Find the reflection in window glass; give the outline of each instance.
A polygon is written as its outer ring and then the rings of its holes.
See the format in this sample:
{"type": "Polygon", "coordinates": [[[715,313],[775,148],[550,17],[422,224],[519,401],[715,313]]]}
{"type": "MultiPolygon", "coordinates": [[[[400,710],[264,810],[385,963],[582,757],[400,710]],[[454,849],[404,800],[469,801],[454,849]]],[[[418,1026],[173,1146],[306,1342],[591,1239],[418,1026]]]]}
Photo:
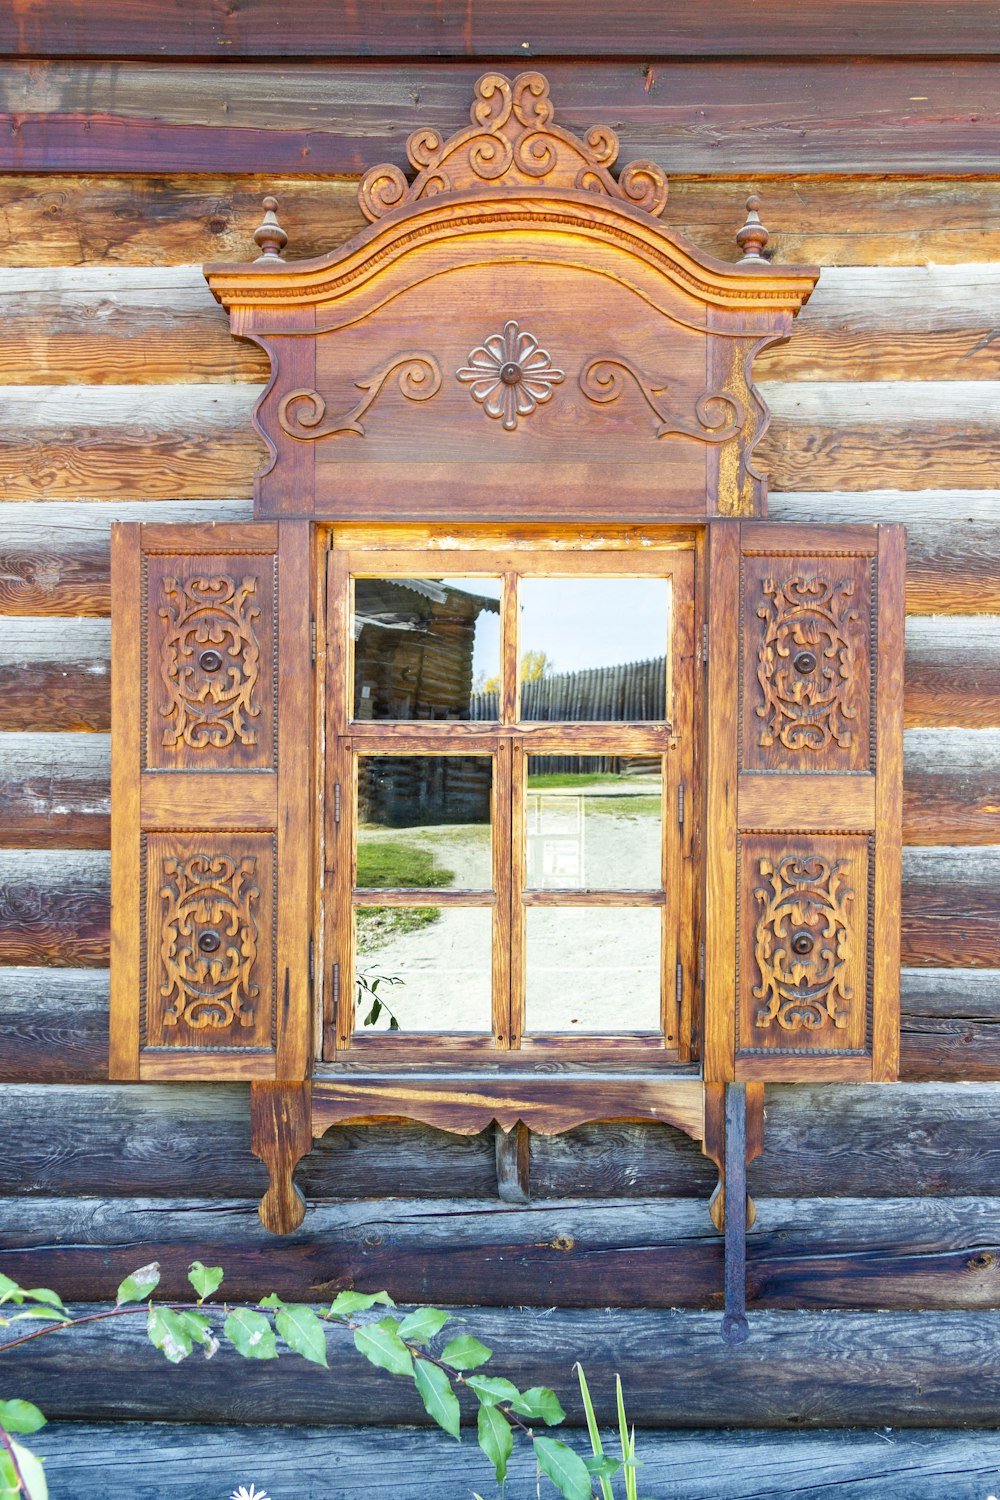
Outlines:
{"type": "Polygon", "coordinates": [[[666,715],[666,655],[669,617],[670,583],[668,579],[575,577],[571,578],[525,578],[521,584],[521,719],[533,721],[623,721],[664,720],[666,715]]]}
{"type": "Polygon", "coordinates": [[[491,800],[492,762],[489,756],[365,755],[358,758],[357,886],[363,888],[402,888],[431,889],[447,887],[482,890],[492,888],[491,847],[491,800]]]}
{"type": "Polygon", "coordinates": [[[527,886],[534,889],[578,889],[605,890],[660,889],[662,881],[662,763],[657,757],[646,760],[591,756],[533,756],[529,756],[525,810],[527,886]]]}
{"type": "Polygon", "coordinates": [[[559,1032],[622,1033],[660,1031],[661,911],[654,908],[559,907],[529,907],[526,912],[526,1031],[534,1033],[559,1032]]]}
{"type": "Polygon", "coordinates": [[[492,1032],[491,955],[492,909],[415,907],[360,908],[356,910],[355,1031],[360,1034],[375,1031],[399,1033],[400,1037],[413,1033],[492,1032]]]}
{"type": "Polygon", "coordinates": [[[354,720],[462,720],[497,717],[495,704],[500,672],[500,579],[403,579],[359,578],[355,579],[354,634],[354,720]],[[493,713],[487,711],[492,693],[493,713]]]}

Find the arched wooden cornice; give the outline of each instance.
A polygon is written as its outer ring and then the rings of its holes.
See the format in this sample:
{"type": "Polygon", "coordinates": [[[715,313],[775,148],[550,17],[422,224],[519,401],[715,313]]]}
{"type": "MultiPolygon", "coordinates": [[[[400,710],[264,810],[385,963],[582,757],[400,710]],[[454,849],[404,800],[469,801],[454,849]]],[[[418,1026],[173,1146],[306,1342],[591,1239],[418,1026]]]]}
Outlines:
{"type": "Polygon", "coordinates": [[[415,131],[407,145],[413,180],[392,164],[370,169],[358,193],[371,226],[330,255],[293,263],[280,258],[287,237],[270,206],[256,237],[264,252],[253,264],[206,266],[208,284],[230,313],[233,333],[261,343],[272,360],[272,380],[256,407],[255,422],[272,454],[257,480],[257,509],[262,515],[467,517],[539,513],[609,519],[627,512],[659,519],[762,513],[766,487],[751,458],[767,424],[767,411],[752,381],[752,358],[784,337],[819,276],[813,267],[772,267],[761,255],[768,236],[754,212],[738,239],[746,254],[732,265],[703,253],[659,222],[668,189],[663,171],[651,162],[633,162],[614,175],[618,144],[613,132],[598,126],[581,139],[554,123],[546,79],[532,71],[512,81],[491,72],[477,82],[469,126],[445,141],[432,130],[415,131]]]}

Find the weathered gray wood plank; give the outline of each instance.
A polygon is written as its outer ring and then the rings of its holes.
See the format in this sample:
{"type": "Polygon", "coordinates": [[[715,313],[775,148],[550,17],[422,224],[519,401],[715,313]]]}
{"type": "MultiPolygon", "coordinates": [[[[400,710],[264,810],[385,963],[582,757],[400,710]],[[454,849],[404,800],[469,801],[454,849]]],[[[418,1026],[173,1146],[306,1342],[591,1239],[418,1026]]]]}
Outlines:
{"type": "MultiPolygon", "coordinates": [[[[736,1351],[721,1341],[719,1313],[697,1311],[478,1309],[465,1312],[466,1328],[496,1351],[495,1369],[524,1385],[545,1384],[558,1388],[573,1422],[580,1419],[579,1393],[574,1394],[572,1368],[578,1359],[586,1367],[596,1402],[604,1407],[613,1396],[615,1370],[626,1376],[630,1417],[639,1427],[680,1428],[693,1426],[802,1427],[1000,1425],[1000,1311],[885,1313],[771,1311],[750,1313],[751,1340],[736,1351]]],[[[127,1418],[235,1422],[252,1420],[264,1411],[272,1421],[321,1425],[358,1422],[425,1425],[429,1421],[411,1383],[373,1369],[355,1351],[349,1333],[334,1330],[328,1339],[329,1370],[289,1357],[261,1365],[224,1348],[210,1363],[199,1356],[173,1367],[147,1343],[142,1308],[135,1316],[85,1325],[67,1336],[35,1340],[3,1356],[8,1385],[58,1418],[92,1421],[127,1418]]]]}
{"type": "MultiPolygon", "coordinates": [[[[31,1440],[33,1448],[48,1459],[47,1470],[53,1495],[86,1495],[87,1500],[191,1500],[191,1475],[196,1472],[201,1495],[221,1499],[240,1483],[264,1488],[277,1500],[369,1500],[405,1500],[432,1487],[433,1500],[468,1500],[473,1489],[492,1497],[493,1475],[468,1433],[458,1449],[441,1434],[409,1428],[213,1427],[153,1422],[138,1428],[127,1424],[54,1423],[31,1440]]],[[[676,1500],[892,1500],[982,1500],[1000,1486],[1000,1435],[991,1430],[814,1431],[805,1432],[705,1430],[638,1433],[642,1493],[676,1500]]],[[[509,1500],[526,1500],[535,1494],[534,1468],[527,1454],[518,1449],[510,1467],[509,1500]]],[[[570,1439],[581,1452],[586,1451],[578,1433],[570,1439]]]]}

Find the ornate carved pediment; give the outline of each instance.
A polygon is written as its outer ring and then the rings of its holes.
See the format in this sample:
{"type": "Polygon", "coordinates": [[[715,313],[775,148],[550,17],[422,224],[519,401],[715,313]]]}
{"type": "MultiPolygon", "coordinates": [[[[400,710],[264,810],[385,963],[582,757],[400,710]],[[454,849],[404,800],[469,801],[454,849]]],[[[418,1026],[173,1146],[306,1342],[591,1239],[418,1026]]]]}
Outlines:
{"type": "Polygon", "coordinates": [[[610,196],[658,216],[667,202],[668,180],[661,168],[651,161],[637,160],[622,168],[617,178],[611,173],[619,152],[618,136],[607,126],[593,126],[582,139],[555,123],[547,78],[531,70],[511,80],[499,73],[486,73],[476,80],[470,126],[445,139],[435,130],[424,127],[413,132],[407,140],[407,156],[417,175],[411,184],[396,164],[381,164],[370,169],[362,179],[358,197],[363,212],[373,222],[389,211],[417,203],[436,194],[480,188],[544,189],[580,189],[610,196]]]}

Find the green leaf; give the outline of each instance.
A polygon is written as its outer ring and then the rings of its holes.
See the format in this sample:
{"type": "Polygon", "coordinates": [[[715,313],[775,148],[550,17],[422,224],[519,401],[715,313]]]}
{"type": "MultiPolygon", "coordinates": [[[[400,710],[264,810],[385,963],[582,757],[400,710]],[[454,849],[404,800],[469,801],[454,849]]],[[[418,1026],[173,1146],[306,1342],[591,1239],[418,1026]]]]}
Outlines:
{"type": "Polygon", "coordinates": [[[277,1352],[274,1333],[267,1318],[261,1313],[248,1308],[236,1308],[227,1317],[224,1326],[224,1333],[239,1354],[249,1359],[272,1359],[277,1357],[277,1352]]]}
{"type": "Polygon", "coordinates": [[[514,1411],[533,1420],[543,1421],[547,1426],[559,1425],[565,1418],[565,1413],[555,1393],[550,1388],[534,1387],[523,1393],[512,1404],[514,1411]]]}
{"type": "Polygon", "coordinates": [[[199,1299],[202,1300],[213,1295],[220,1285],[224,1276],[222,1267],[207,1267],[197,1259],[189,1267],[188,1278],[199,1299]]]}
{"type": "Polygon", "coordinates": [[[291,1349],[309,1361],[324,1366],[328,1366],[324,1326],[311,1307],[304,1305],[283,1306],[277,1313],[275,1319],[278,1332],[291,1349]]]}
{"type": "Polygon", "coordinates": [[[613,1459],[614,1466],[610,1476],[591,1466],[595,1462],[600,1465],[604,1462],[604,1451],[594,1408],[584,1370],[581,1364],[577,1363],[575,1367],[577,1372],[594,1459],[585,1461],[591,1473],[598,1475],[602,1494],[602,1500],[615,1500],[609,1480],[620,1466],[620,1461],[613,1459]]]}
{"type": "Polygon", "coordinates": [[[387,1292],[383,1291],[372,1294],[365,1294],[350,1290],[343,1290],[338,1294],[330,1308],[330,1316],[346,1317],[355,1312],[368,1310],[376,1304],[380,1304],[390,1307],[396,1306],[387,1292]]]}
{"type": "Polygon", "coordinates": [[[129,1303],[145,1301],[157,1287],[160,1279],[160,1269],[157,1261],[137,1269],[122,1281],[117,1292],[116,1305],[121,1306],[129,1303]]]}
{"type": "Polygon", "coordinates": [[[483,1452],[494,1465],[498,1482],[503,1483],[506,1477],[507,1464],[513,1449],[513,1434],[510,1424],[494,1405],[481,1405],[478,1414],[478,1443],[483,1452]]]}
{"type": "Polygon", "coordinates": [[[212,1358],[220,1346],[219,1340],[215,1333],[210,1319],[205,1315],[189,1310],[183,1310],[178,1314],[192,1339],[193,1343],[203,1347],[206,1358],[212,1358]]]}
{"type": "Polygon", "coordinates": [[[22,1399],[0,1400],[0,1425],[9,1433],[31,1434],[45,1425],[47,1420],[37,1406],[30,1402],[22,1399]]]}
{"type": "Polygon", "coordinates": [[[534,1441],[535,1452],[540,1468],[549,1477],[566,1500],[591,1500],[592,1490],[590,1475],[582,1458],[572,1449],[562,1442],[539,1435],[534,1441]]]}
{"type": "Polygon", "coordinates": [[[23,1296],[23,1291],[17,1283],[3,1273],[0,1273],[0,1302],[13,1298],[20,1301],[23,1296]]]}
{"type": "Polygon", "coordinates": [[[519,1397],[520,1393],[517,1387],[510,1381],[500,1377],[488,1377],[472,1375],[464,1383],[474,1391],[482,1405],[492,1406],[502,1402],[513,1402],[519,1397]]]}
{"type": "Polygon", "coordinates": [[[429,1343],[441,1330],[450,1319],[450,1315],[432,1307],[416,1308],[416,1310],[404,1318],[398,1330],[401,1338],[424,1344],[429,1343]]]}
{"type": "Polygon", "coordinates": [[[283,1308],[285,1304],[281,1298],[275,1293],[271,1293],[261,1299],[258,1305],[262,1308],[274,1310],[283,1308]]]}
{"type": "Polygon", "coordinates": [[[382,1323],[374,1323],[357,1329],[354,1334],[355,1347],[374,1365],[397,1375],[413,1375],[413,1362],[410,1354],[394,1329],[384,1327],[382,1323]]]}
{"type": "Polygon", "coordinates": [[[415,1360],[414,1377],[417,1390],[429,1415],[447,1432],[457,1440],[459,1436],[460,1418],[460,1408],[447,1373],[438,1366],[422,1358],[415,1360]]]}
{"type": "MultiPolygon", "coordinates": [[[[585,1457],[583,1461],[589,1473],[600,1478],[602,1482],[602,1488],[606,1487],[606,1482],[615,1476],[622,1467],[622,1460],[611,1456],[602,1454],[589,1457],[585,1457]]],[[[605,1492],[611,1494],[610,1488],[605,1492]]]]}
{"type": "Polygon", "coordinates": [[[186,1324],[182,1315],[167,1307],[155,1306],[150,1308],[147,1324],[147,1332],[149,1340],[153,1346],[161,1350],[169,1361],[176,1364],[181,1362],[191,1353],[193,1345],[192,1333],[186,1324]]]}
{"type": "Polygon", "coordinates": [[[27,1449],[12,1440],[11,1444],[27,1490],[26,1500],[48,1500],[48,1489],[42,1466],[42,1461],[27,1449]]]}
{"type": "Polygon", "coordinates": [[[460,1371],[466,1371],[480,1367],[492,1357],[492,1351],[472,1335],[462,1335],[448,1342],[439,1357],[447,1364],[460,1371]]]}
{"type": "Polygon", "coordinates": [[[23,1307],[21,1311],[13,1315],[5,1321],[13,1322],[25,1319],[41,1319],[64,1324],[68,1321],[68,1316],[65,1310],[35,1306],[30,1307],[23,1307]]]}
{"type": "Polygon", "coordinates": [[[20,1488],[11,1459],[5,1450],[0,1449],[0,1500],[10,1500],[21,1495],[20,1488]]]}
{"type": "Polygon", "coordinates": [[[60,1296],[52,1290],[45,1288],[37,1288],[23,1291],[23,1296],[27,1299],[52,1305],[65,1312],[65,1306],[60,1296]]]}

